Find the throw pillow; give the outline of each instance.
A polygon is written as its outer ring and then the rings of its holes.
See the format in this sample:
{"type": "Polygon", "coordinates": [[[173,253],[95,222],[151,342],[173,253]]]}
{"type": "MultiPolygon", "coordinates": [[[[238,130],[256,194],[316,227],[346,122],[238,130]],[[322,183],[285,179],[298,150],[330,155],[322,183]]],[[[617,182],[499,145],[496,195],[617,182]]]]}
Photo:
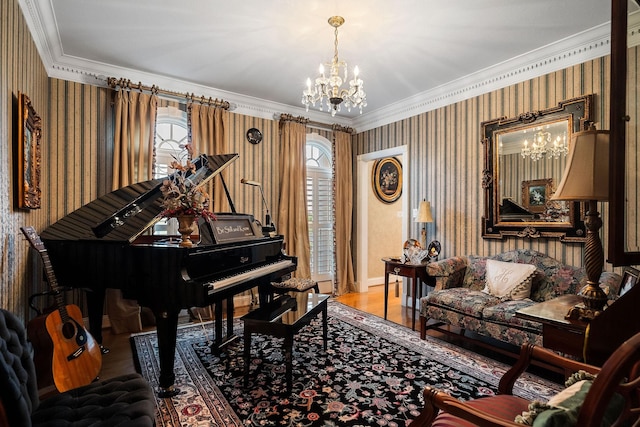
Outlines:
{"type": "MultiPolygon", "coordinates": [[[[561,392],[548,401],[548,405],[552,407],[551,409],[541,412],[535,419],[532,425],[535,427],[569,427],[576,426],[577,418],[585,398],[593,382],[590,380],[584,380],[576,383],[561,392]]],[[[609,402],[604,414],[601,425],[604,426],[611,426],[616,420],[621,413],[625,403],[623,397],[618,394],[614,394],[609,402]]]]}
{"type": "Polygon", "coordinates": [[[486,272],[484,292],[500,298],[503,300],[521,300],[529,297],[531,291],[532,279],[536,269],[535,265],[499,261],[488,259],[486,265],[486,272]]]}
{"type": "MultiPolygon", "coordinates": [[[[546,404],[535,400],[529,406],[528,410],[515,418],[515,423],[537,427],[571,427],[576,425],[578,416],[584,400],[592,385],[595,376],[584,371],[579,371],[570,376],[565,383],[566,388],[550,398],[546,404]]],[[[624,407],[624,398],[617,393],[612,396],[605,411],[602,422],[602,426],[609,426],[614,423],[624,407]]]]}

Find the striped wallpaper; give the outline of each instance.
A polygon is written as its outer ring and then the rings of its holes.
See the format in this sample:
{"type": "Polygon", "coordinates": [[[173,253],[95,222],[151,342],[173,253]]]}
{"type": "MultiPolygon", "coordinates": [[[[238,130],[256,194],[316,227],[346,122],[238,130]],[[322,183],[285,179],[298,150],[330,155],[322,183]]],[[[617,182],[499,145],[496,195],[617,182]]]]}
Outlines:
{"type": "Polygon", "coordinates": [[[625,209],[626,215],[627,241],[624,243],[626,252],[640,252],[640,219],[638,215],[640,208],[640,187],[640,109],[636,107],[640,105],[640,66],[640,48],[637,47],[629,49],[628,60],[628,82],[636,82],[635,90],[629,90],[627,113],[631,117],[627,125],[627,134],[626,138],[627,150],[627,169],[626,198],[627,205],[625,209]]]}

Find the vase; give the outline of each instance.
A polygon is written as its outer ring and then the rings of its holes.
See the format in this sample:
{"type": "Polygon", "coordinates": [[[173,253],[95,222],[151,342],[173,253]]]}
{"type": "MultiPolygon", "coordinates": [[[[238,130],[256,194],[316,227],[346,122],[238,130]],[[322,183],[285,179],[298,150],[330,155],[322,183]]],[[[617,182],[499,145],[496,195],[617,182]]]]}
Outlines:
{"type": "Polygon", "coordinates": [[[179,244],[180,247],[191,247],[194,245],[190,238],[193,230],[193,224],[195,220],[195,215],[180,215],[177,217],[179,226],[178,230],[181,235],[181,241],[179,244]]]}

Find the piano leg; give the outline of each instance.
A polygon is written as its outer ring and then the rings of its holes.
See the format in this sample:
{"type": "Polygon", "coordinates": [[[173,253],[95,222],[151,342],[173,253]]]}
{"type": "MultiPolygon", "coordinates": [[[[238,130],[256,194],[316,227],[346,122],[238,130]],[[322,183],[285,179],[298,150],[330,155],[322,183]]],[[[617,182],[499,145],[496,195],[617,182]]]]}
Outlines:
{"type": "Polygon", "coordinates": [[[231,297],[227,299],[227,319],[226,323],[227,327],[227,337],[232,337],[234,334],[233,328],[234,310],[234,302],[233,297],[231,297]]]}
{"type": "Polygon", "coordinates": [[[174,369],[177,329],[179,310],[155,312],[156,320],[160,368],[158,396],[162,398],[168,397],[172,397],[178,394],[180,390],[174,387],[175,379],[174,369]]]}
{"type": "Polygon", "coordinates": [[[222,333],[223,329],[222,320],[223,317],[222,312],[222,307],[223,305],[221,301],[215,304],[215,320],[214,324],[215,330],[215,335],[212,349],[214,352],[214,354],[219,353],[221,345],[223,341],[223,337],[222,333]]]}
{"type": "Polygon", "coordinates": [[[225,300],[227,308],[226,323],[226,335],[223,336],[223,306],[222,301],[216,302],[214,311],[215,319],[214,325],[215,331],[215,337],[211,347],[213,354],[220,355],[227,345],[239,338],[234,334],[233,327],[234,308],[233,295],[225,300]]]}
{"type": "Polygon", "coordinates": [[[103,338],[102,333],[102,327],[103,313],[105,298],[105,288],[99,289],[90,289],[86,292],[86,296],[88,308],[89,327],[91,335],[99,345],[102,345],[103,338]]]}

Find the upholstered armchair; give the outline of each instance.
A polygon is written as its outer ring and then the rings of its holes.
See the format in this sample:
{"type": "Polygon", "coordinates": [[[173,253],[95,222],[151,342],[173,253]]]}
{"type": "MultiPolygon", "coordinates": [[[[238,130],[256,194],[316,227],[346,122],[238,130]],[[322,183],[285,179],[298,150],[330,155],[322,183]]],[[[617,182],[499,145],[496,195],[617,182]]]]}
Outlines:
{"type": "Polygon", "coordinates": [[[425,406],[419,417],[412,422],[412,426],[456,427],[483,426],[501,426],[520,427],[524,424],[536,426],[591,427],[631,425],[640,420],[640,332],[619,347],[600,368],[565,358],[544,348],[528,344],[523,345],[517,362],[502,378],[499,384],[498,395],[464,402],[428,386],[423,391],[425,406]],[[561,369],[573,384],[546,402],[531,402],[512,394],[514,383],[533,361],[561,369]]]}

